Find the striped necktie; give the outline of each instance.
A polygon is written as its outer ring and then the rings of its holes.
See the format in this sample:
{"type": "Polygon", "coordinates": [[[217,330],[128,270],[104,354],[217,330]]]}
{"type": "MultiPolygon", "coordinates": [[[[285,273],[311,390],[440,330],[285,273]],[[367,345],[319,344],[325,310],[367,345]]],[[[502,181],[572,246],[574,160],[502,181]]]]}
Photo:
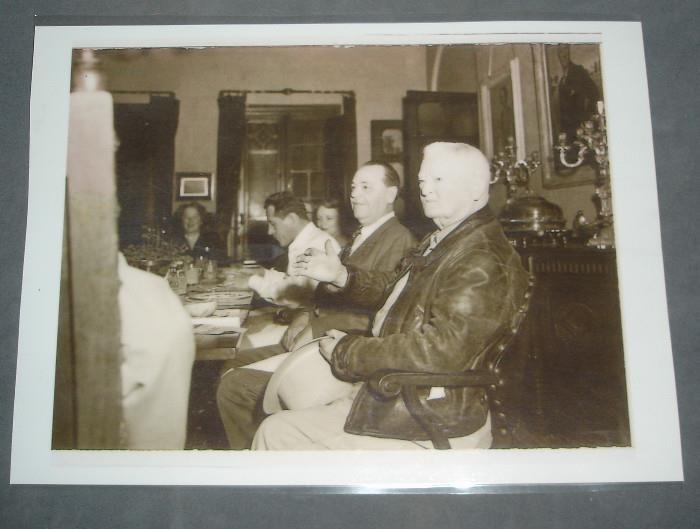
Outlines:
{"type": "Polygon", "coordinates": [[[430,237],[428,246],[425,251],[423,255],[426,255],[430,253],[437,245],[439,241],[438,240],[437,233],[433,233],[430,237]]]}
{"type": "Polygon", "coordinates": [[[341,254],[341,263],[346,259],[352,254],[356,239],[360,236],[362,232],[360,227],[353,232],[350,242],[343,250],[341,254]]]}

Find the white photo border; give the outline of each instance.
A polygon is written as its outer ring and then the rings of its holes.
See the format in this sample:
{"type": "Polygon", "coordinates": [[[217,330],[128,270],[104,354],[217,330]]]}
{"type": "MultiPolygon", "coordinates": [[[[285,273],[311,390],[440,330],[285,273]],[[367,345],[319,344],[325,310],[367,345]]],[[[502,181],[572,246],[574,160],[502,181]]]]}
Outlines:
{"type": "Polygon", "coordinates": [[[208,26],[36,27],[31,101],[28,215],[20,317],[10,482],[17,484],[163,484],[271,486],[288,485],[361,487],[365,490],[451,488],[466,490],[479,486],[533,484],[589,484],[609,482],[678,481],[683,479],[677,405],[665,291],[650,112],[641,25],[637,22],[491,22],[483,23],[274,25],[208,26]],[[632,448],[611,448],[389,452],[306,452],[268,453],[212,451],[156,452],[116,451],[51,451],[51,432],[62,240],[71,56],[72,48],[236,46],[505,43],[600,42],[607,115],[623,330],[632,448]]]}

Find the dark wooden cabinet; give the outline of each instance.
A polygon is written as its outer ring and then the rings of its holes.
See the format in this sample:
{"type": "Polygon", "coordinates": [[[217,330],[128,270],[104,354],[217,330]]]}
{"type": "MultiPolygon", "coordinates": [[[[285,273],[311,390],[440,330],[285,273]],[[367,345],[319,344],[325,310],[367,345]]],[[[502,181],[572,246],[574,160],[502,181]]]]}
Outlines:
{"type": "Polygon", "coordinates": [[[504,392],[504,400],[512,431],[512,446],[524,447],[627,446],[630,441],[622,335],[615,252],[584,247],[538,248],[518,249],[524,262],[536,279],[536,289],[526,324],[505,363],[508,382],[504,392]]]}
{"type": "Polygon", "coordinates": [[[478,100],[477,93],[408,91],[403,101],[403,127],[404,149],[405,216],[402,220],[416,235],[419,239],[434,229],[434,224],[423,215],[419,197],[418,181],[417,177],[422,159],[423,147],[437,141],[462,142],[479,147],[479,123],[478,100]]]}

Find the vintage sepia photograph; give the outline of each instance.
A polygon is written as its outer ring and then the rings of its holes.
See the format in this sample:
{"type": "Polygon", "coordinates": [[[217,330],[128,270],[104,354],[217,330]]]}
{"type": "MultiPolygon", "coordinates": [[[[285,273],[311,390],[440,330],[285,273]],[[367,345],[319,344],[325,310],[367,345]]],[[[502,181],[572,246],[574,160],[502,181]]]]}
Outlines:
{"type": "MultiPolygon", "coordinates": [[[[553,43],[535,35],[507,42],[456,34],[450,42],[361,42],[345,46],[324,42],[222,45],[109,45],[109,39],[72,39],[65,75],[65,196],[57,257],[57,319],[50,413],[50,461],[92,461],[100,451],[151,465],[149,455],[193,467],[200,456],[256,468],[249,480],[240,474],[230,479],[239,484],[286,483],[286,470],[309,464],[309,454],[353,451],[348,461],[374,461],[382,452],[411,461],[445,451],[469,461],[522,453],[521,466],[531,457],[591,457],[590,462],[629,461],[646,441],[633,428],[630,388],[638,351],[630,334],[629,302],[620,293],[637,278],[618,253],[627,232],[617,192],[627,186],[628,174],[610,161],[626,147],[608,142],[616,103],[606,100],[609,85],[620,81],[606,61],[603,34],[583,31],[553,43]],[[283,454],[281,474],[260,474],[276,467],[283,454]]],[[[470,482],[489,482],[480,474],[463,477],[470,482]]]]}

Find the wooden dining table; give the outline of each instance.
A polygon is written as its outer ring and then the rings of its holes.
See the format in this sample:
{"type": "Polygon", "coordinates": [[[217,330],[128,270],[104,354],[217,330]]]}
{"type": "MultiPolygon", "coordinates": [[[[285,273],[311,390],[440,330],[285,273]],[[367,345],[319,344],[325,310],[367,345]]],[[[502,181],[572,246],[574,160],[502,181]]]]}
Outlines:
{"type": "Polygon", "coordinates": [[[184,305],[199,304],[214,300],[217,300],[217,310],[203,320],[193,316],[196,348],[195,362],[229,360],[235,358],[237,351],[275,342],[281,337],[285,327],[274,322],[279,308],[272,306],[252,306],[254,300],[253,291],[247,287],[247,278],[261,270],[260,268],[236,265],[219,270],[216,281],[203,281],[195,285],[189,285],[185,294],[181,296],[184,305]],[[238,320],[240,329],[234,331],[230,324],[233,318],[238,320]],[[221,322],[223,328],[217,329],[217,319],[221,322]],[[206,321],[206,326],[197,325],[199,321],[206,321]]]}
{"type": "Polygon", "coordinates": [[[280,338],[286,327],[276,324],[274,320],[278,309],[274,307],[261,307],[242,311],[246,313],[241,322],[241,326],[246,330],[242,333],[210,334],[201,334],[195,333],[196,353],[195,361],[227,360],[235,358],[237,351],[269,344],[264,341],[259,341],[252,337],[268,331],[271,337],[270,341],[275,342],[275,338],[280,338]]]}
{"type": "MultiPolygon", "coordinates": [[[[214,321],[219,317],[223,319],[237,315],[242,332],[230,332],[219,334],[208,334],[200,331],[195,327],[196,354],[192,372],[186,449],[227,449],[228,443],[218,413],[216,399],[216,389],[219,377],[229,360],[235,359],[239,351],[261,345],[263,339],[274,340],[284,332],[284,327],[275,323],[275,316],[280,308],[258,304],[247,286],[247,278],[260,269],[235,265],[230,268],[220,269],[216,282],[202,282],[195,286],[189,286],[186,293],[180,297],[186,307],[189,303],[200,302],[207,297],[206,293],[211,293],[213,297],[223,296],[227,293],[248,293],[248,303],[237,306],[218,309],[207,321],[214,321]]],[[[193,318],[193,326],[199,320],[193,318]]]]}

